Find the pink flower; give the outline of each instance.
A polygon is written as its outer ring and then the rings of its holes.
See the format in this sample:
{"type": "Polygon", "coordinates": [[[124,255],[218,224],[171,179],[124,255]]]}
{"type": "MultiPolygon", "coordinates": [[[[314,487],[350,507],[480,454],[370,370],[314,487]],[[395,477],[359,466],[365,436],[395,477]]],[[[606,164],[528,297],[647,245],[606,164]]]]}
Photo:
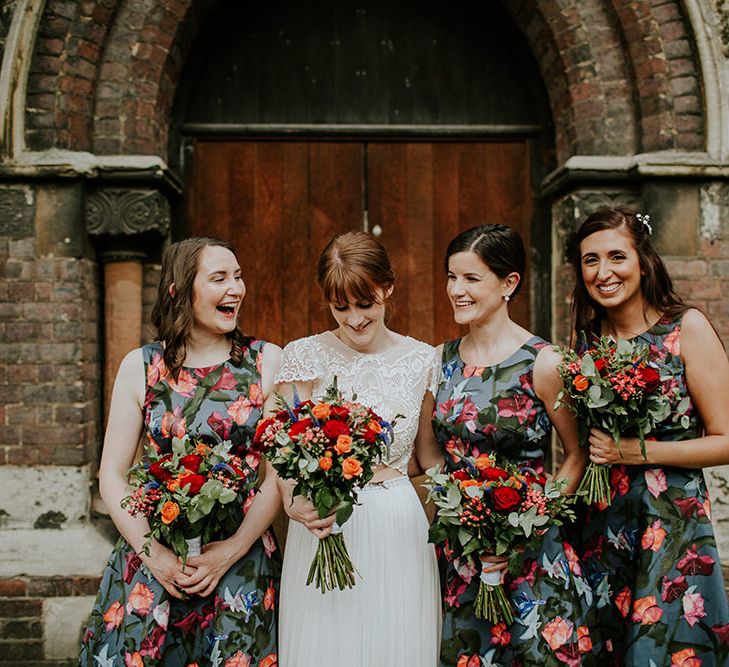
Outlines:
{"type": "Polygon", "coordinates": [[[462,409],[455,421],[455,423],[462,423],[470,421],[475,421],[477,418],[479,410],[475,403],[471,399],[467,397],[463,403],[462,409]]]}
{"type": "Polygon", "coordinates": [[[197,381],[193,375],[187,370],[183,368],[179,373],[176,382],[171,376],[168,380],[168,383],[172,390],[182,396],[189,397],[193,397],[197,385],[197,381]]]}
{"type": "Polygon", "coordinates": [[[148,387],[152,387],[157,384],[160,380],[165,379],[167,375],[167,369],[162,354],[155,352],[147,368],[147,374],[146,378],[148,387]]]}
{"type": "Polygon", "coordinates": [[[702,663],[701,659],[697,657],[694,648],[687,648],[672,654],[671,657],[671,667],[701,667],[702,663]]]}
{"type": "Polygon", "coordinates": [[[228,405],[227,409],[228,413],[237,425],[244,425],[247,421],[255,405],[247,396],[240,395],[234,402],[228,405]]]}
{"type": "Polygon", "coordinates": [[[271,532],[266,530],[261,537],[264,548],[266,555],[270,558],[275,551],[277,550],[277,546],[274,538],[271,532]]]}
{"type": "Polygon", "coordinates": [[[467,583],[470,583],[473,579],[480,571],[471,558],[456,558],[453,562],[454,567],[459,576],[467,583]]]}
{"type": "Polygon", "coordinates": [[[661,617],[663,613],[662,609],[658,604],[655,596],[645,596],[634,601],[632,620],[643,625],[651,625],[656,623],[661,617]]]}
{"type": "Polygon", "coordinates": [[[194,634],[196,627],[199,623],[199,621],[202,617],[196,610],[192,610],[189,614],[179,621],[175,622],[174,626],[179,628],[186,634],[194,634]]]}
{"type": "Polygon", "coordinates": [[[578,576],[582,575],[581,563],[573,547],[567,542],[562,542],[563,547],[569,566],[570,572],[574,575],[578,576]]]}
{"type": "Polygon", "coordinates": [[[555,651],[555,655],[559,661],[563,663],[568,667],[579,667],[582,663],[580,655],[580,650],[578,642],[565,643],[559,650],[555,651]]]}
{"type": "Polygon", "coordinates": [[[505,623],[501,622],[491,627],[491,632],[492,636],[490,642],[493,645],[507,646],[511,640],[511,634],[507,631],[505,623]]]}
{"type": "Polygon", "coordinates": [[[170,600],[165,600],[164,602],[154,608],[152,613],[155,621],[158,625],[164,629],[167,629],[169,620],[170,608],[170,600]]]}
{"type": "Polygon", "coordinates": [[[124,653],[125,667],[144,667],[142,656],[138,651],[133,653],[124,653]]]}
{"type": "Polygon", "coordinates": [[[632,591],[627,585],[614,597],[614,602],[620,613],[624,618],[629,614],[632,598],[632,591]]]}
{"type": "Polygon", "coordinates": [[[512,396],[498,400],[498,415],[505,418],[516,417],[519,423],[523,424],[528,420],[530,412],[533,406],[533,400],[524,394],[515,394],[512,396]]]}
{"type": "Polygon", "coordinates": [[[681,328],[677,327],[666,336],[663,340],[664,347],[668,350],[671,355],[676,356],[680,356],[680,329],[681,328]]]}
{"type": "Polygon", "coordinates": [[[649,526],[646,529],[642,537],[641,544],[642,549],[646,550],[650,549],[654,552],[658,552],[667,534],[667,531],[661,527],[661,522],[660,519],[655,521],[649,526]]]}
{"type": "Polygon", "coordinates": [[[236,654],[226,660],[223,667],[250,667],[250,657],[246,655],[241,651],[238,651],[236,654]]]}
{"type": "Polygon", "coordinates": [[[542,635],[549,645],[552,650],[556,651],[564,645],[569,640],[572,635],[574,627],[572,622],[558,616],[545,625],[541,632],[542,635]]]}
{"type": "Polygon", "coordinates": [[[168,438],[172,437],[183,438],[186,434],[186,420],[184,416],[183,417],[182,406],[177,405],[172,412],[167,411],[162,417],[161,422],[161,431],[164,438],[168,438]]]}
{"type": "Polygon", "coordinates": [[[218,390],[231,390],[235,389],[237,385],[237,381],[234,374],[229,370],[227,366],[223,366],[220,377],[213,387],[212,386],[211,391],[218,390]]]}
{"type": "Polygon", "coordinates": [[[485,367],[466,365],[463,370],[463,377],[466,379],[476,376],[481,376],[485,370],[485,367]]]}
{"type": "Polygon", "coordinates": [[[125,565],[123,573],[123,581],[127,584],[131,584],[134,576],[138,570],[142,562],[140,557],[133,551],[130,551],[125,558],[125,565]]]}
{"type": "Polygon", "coordinates": [[[588,653],[592,650],[593,646],[588,626],[580,626],[577,628],[578,642],[578,648],[580,653],[588,653]]]}
{"type": "Polygon", "coordinates": [[[622,497],[628,492],[630,484],[625,465],[613,465],[610,469],[610,488],[613,493],[611,498],[615,498],[618,493],[622,497]]]}
{"type": "Polygon", "coordinates": [[[153,591],[142,582],[138,582],[134,587],[130,593],[126,607],[128,613],[135,612],[140,616],[144,617],[151,612],[155,596],[153,591]]]}
{"type": "Polygon", "coordinates": [[[650,469],[645,471],[644,475],[647,485],[649,491],[654,498],[658,498],[658,496],[668,488],[665,473],[662,469],[658,468],[650,469]]]}
{"type": "Polygon", "coordinates": [[[706,616],[706,613],[704,607],[704,600],[700,592],[692,593],[686,592],[682,600],[682,604],[684,612],[683,617],[692,628],[698,620],[706,616]]]}
{"type": "Polygon", "coordinates": [[[459,577],[456,576],[447,583],[444,598],[444,602],[447,607],[456,608],[461,606],[458,598],[467,590],[468,584],[459,577]]]}
{"type": "Polygon", "coordinates": [[[140,648],[140,654],[143,656],[148,656],[155,660],[161,659],[161,649],[166,637],[166,630],[158,625],[142,641],[140,648]]]}
{"type": "Polygon", "coordinates": [[[672,580],[665,576],[662,583],[662,589],[661,596],[663,601],[669,603],[681,597],[682,594],[689,588],[684,576],[680,575],[673,580],[672,580]]]}
{"type": "Polygon", "coordinates": [[[712,573],[715,561],[710,555],[698,555],[696,544],[694,544],[687,551],[684,557],[675,565],[682,575],[700,575],[707,576],[712,573]]]}
{"type": "Polygon", "coordinates": [[[214,411],[208,417],[207,422],[213,431],[223,440],[228,440],[229,438],[233,420],[229,417],[223,418],[220,412],[214,411]]]}
{"type": "Polygon", "coordinates": [[[103,619],[106,623],[106,631],[108,632],[118,627],[124,619],[124,609],[119,601],[114,601],[104,614],[103,619]]]}
{"type": "Polygon", "coordinates": [[[694,511],[700,510],[702,516],[705,513],[699,500],[695,497],[688,497],[686,498],[678,498],[674,500],[674,504],[678,507],[682,515],[686,518],[692,518],[694,511]]]}

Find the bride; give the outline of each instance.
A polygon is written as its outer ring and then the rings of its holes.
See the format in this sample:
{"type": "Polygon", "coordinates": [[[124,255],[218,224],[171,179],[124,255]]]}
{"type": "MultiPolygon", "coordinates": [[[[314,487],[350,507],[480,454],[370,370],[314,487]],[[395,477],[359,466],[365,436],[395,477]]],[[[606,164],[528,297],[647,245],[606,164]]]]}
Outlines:
{"type": "Polygon", "coordinates": [[[359,574],[354,588],[325,593],[305,583],[318,540],[330,534],[334,516],[320,520],[310,501],[299,495],[292,500],[292,483],[278,479],[290,521],[284,559],[280,598],[279,660],[282,667],[370,667],[374,665],[396,665],[400,667],[435,667],[438,663],[440,635],[440,593],[437,563],[433,547],[427,542],[428,521],[407,473],[414,446],[429,460],[440,456],[430,423],[439,362],[431,346],[387,329],[385,322],[395,277],[385,250],[373,237],[362,232],[349,232],[333,238],[322,252],[318,268],[318,280],[338,328],[297,340],[285,346],[277,382],[279,391],[290,400],[295,385],[299,398],[320,397],[336,376],[342,394],[374,409],[383,419],[396,421],[395,436],[387,461],[378,467],[371,482],[363,488],[353,514],[342,529],[352,561],[359,574]]]}

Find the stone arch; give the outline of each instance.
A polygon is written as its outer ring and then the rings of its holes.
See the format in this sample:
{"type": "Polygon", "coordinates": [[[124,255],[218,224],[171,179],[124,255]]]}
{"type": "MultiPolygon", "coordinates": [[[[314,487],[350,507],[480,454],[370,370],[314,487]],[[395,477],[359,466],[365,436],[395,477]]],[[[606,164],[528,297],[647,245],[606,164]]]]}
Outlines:
{"type": "MultiPolygon", "coordinates": [[[[700,66],[689,21],[679,0],[643,0],[627,3],[617,0],[501,0],[530,44],[547,86],[555,125],[557,158],[561,163],[571,155],[624,155],[657,150],[701,150],[706,142],[700,66]]],[[[67,0],[48,0],[41,18],[28,80],[25,135],[30,149],[61,148],[93,151],[99,154],[152,154],[166,157],[168,124],[176,84],[187,54],[204,19],[220,0],[90,0],[81,4],[67,0]]]]}

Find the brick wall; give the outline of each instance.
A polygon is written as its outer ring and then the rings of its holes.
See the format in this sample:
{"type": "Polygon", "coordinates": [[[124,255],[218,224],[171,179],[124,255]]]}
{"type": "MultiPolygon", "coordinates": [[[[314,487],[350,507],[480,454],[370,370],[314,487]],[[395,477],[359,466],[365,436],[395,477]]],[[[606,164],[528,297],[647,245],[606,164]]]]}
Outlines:
{"type": "Polygon", "coordinates": [[[0,411],[0,463],[23,465],[44,464],[81,465],[95,458],[99,437],[99,321],[98,306],[99,278],[95,260],[36,258],[34,238],[18,239],[0,238],[0,265],[4,279],[0,284],[0,400],[4,406],[0,411]]]}

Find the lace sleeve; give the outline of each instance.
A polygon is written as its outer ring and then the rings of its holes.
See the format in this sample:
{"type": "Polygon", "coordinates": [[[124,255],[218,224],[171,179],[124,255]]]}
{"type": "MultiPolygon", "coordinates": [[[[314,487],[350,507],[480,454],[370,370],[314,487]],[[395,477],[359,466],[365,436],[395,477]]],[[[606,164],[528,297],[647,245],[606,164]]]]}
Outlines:
{"type": "Polygon", "coordinates": [[[435,398],[441,378],[442,366],[441,360],[442,353],[440,348],[435,348],[431,356],[426,384],[426,390],[432,394],[435,398]]]}
{"type": "Polygon", "coordinates": [[[275,379],[275,383],[307,382],[316,380],[322,373],[311,337],[293,341],[285,346],[282,352],[280,367],[275,379]]]}

